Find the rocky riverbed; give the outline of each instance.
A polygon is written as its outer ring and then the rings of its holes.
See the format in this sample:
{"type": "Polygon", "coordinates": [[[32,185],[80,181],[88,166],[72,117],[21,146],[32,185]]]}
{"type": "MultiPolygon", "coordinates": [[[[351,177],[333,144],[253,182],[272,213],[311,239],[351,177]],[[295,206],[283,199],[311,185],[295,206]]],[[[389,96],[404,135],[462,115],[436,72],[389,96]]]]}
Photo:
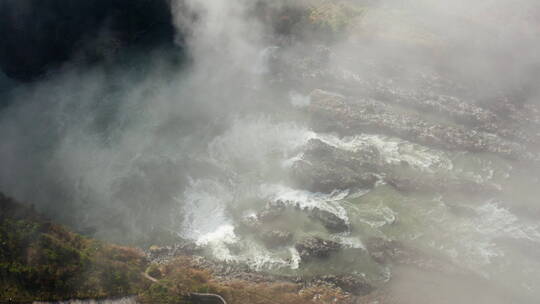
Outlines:
{"type": "Polygon", "coordinates": [[[85,5],[42,5],[48,16],[37,18],[37,5],[29,0],[19,7],[12,0],[0,5],[0,32],[8,35],[9,50],[0,51],[0,66],[3,70],[0,96],[7,100],[0,113],[0,158],[6,168],[0,171],[0,188],[11,196],[37,205],[35,209],[89,237],[144,248],[144,252],[126,247],[102,245],[107,254],[92,249],[98,242],[50,225],[21,224],[6,218],[5,240],[21,245],[15,256],[2,242],[0,256],[14,265],[0,264],[0,274],[10,273],[10,294],[17,294],[25,301],[34,296],[22,282],[39,272],[43,298],[57,300],[69,297],[98,298],[136,294],[142,303],[169,303],[196,302],[194,294],[215,294],[232,303],[535,303],[540,297],[540,258],[540,178],[540,115],[538,79],[538,5],[526,0],[511,6],[500,0],[469,2],[368,0],[242,1],[134,1],[134,12],[129,1],[95,2],[99,15],[86,17],[85,5]],[[58,256],[69,256],[76,266],[63,268],[58,256]],[[68,286],[46,280],[65,275],[68,286]],[[21,230],[22,238],[8,236],[11,229],[21,230]],[[55,15],[78,17],[57,23],[55,15]],[[59,268],[41,267],[42,258],[59,268]],[[23,40],[15,33],[32,34],[23,40]]]}

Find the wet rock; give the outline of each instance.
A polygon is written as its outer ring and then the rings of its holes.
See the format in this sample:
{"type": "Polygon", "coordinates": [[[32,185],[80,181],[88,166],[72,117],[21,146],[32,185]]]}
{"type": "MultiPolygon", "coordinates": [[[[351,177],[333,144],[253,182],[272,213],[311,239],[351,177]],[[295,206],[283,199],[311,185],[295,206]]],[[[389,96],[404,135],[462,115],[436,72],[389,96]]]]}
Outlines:
{"type": "Polygon", "coordinates": [[[349,226],[347,222],[343,219],[332,213],[328,211],[317,208],[314,208],[309,211],[309,217],[321,222],[323,226],[331,232],[344,232],[349,230],[349,226]]]}
{"type": "Polygon", "coordinates": [[[459,150],[471,152],[491,152],[512,159],[531,159],[531,155],[525,152],[524,147],[514,142],[508,141],[496,135],[483,132],[474,129],[428,121],[417,114],[401,111],[382,102],[373,99],[359,98],[352,100],[320,90],[315,90],[311,95],[311,103],[308,109],[312,116],[314,128],[325,131],[333,131],[348,135],[353,135],[362,132],[391,135],[432,147],[448,150],[459,150]]]}
{"type": "Polygon", "coordinates": [[[300,186],[314,192],[323,192],[327,193],[338,190],[365,188],[372,188],[378,179],[376,175],[377,170],[377,166],[380,162],[380,156],[376,148],[372,147],[367,147],[358,151],[347,151],[338,149],[327,144],[317,139],[313,139],[308,142],[302,159],[294,163],[292,167],[292,177],[300,186]]]}
{"type": "Polygon", "coordinates": [[[316,207],[312,208],[302,208],[293,202],[286,202],[279,200],[268,203],[266,207],[254,217],[249,219],[245,219],[244,222],[248,221],[250,222],[249,226],[256,229],[260,228],[261,225],[270,223],[280,217],[288,210],[300,211],[305,213],[312,219],[318,221],[329,231],[334,233],[347,231],[350,229],[349,225],[346,221],[330,211],[324,210],[316,207]]]}
{"type": "MultiPolygon", "coordinates": [[[[398,164],[385,163],[377,148],[367,145],[358,149],[360,150],[352,151],[338,148],[314,138],[308,144],[302,159],[293,165],[293,176],[300,185],[312,191],[329,192],[338,189],[371,188],[380,178],[401,192],[420,192],[424,193],[437,192],[457,192],[472,195],[494,194],[500,192],[500,186],[486,182],[480,182],[447,173],[426,172],[411,166],[407,161],[403,160],[398,164]]],[[[317,214],[313,217],[320,219],[326,225],[329,230],[339,232],[347,229],[341,224],[336,225],[327,222],[332,219],[317,214]]]]}
{"type": "Polygon", "coordinates": [[[284,246],[291,242],[294,235],[290,232],[281,230],[269,230],[271,231],[266,231],[262,232],[261,237],[262,241],[263,241],[267,248],[274,248],[284,246]]]}
{"type": "Polygon", "coordinates": [[[319,278],[322,281],[333,285],[340,288],[345,291],[359,296],[367,295],[376,289],[370,284],[363,277],[351,275],[326,275],[319,278]]]}
{"type": "Polygon", "coordinates": [[[276,201],[272,201],[268,203],[267,204],[265,208],[265,209],[258,213],[257,218],[259,221],[264,222],[269,222],[274,220],[281,216],[286,210],[287,206],[283,201],[277,200],[276,201]]]}
{"type": "Polygon", "coordinates": [[[370,145],[360,146],[354,151],[341,149],[331,145],[319,139],[310,139],[308,142],[304,150],[303,158],[310,160],[308,161],[315,160],[322,161],[320,160],[330,159],[335,163],[355,169],[361,169],[375,171],[381,164],[381,157],[380,153],[376,147],[370,145]]]}
{"type": "Polygon", "coordinates": [[[249,215],[251,216],[246,216],[241,218],[239,221],[239,225],[238,229],[243,232],[255,231],[259,231],[261,228],[262,222],[258,217],[257,215],[249,215]]]}
{"type": "Polygon", "coordinates": [[[372,188],[377,180],[377,177],[371,173],[362,173],[356,172],[348,168],[337,169],[329,163],[319,163],[315,164],[304,161],[298,161],[293,166],[293,177],[300,186],[312,192],[317,192],[330,193],[335,190],[340,190],[364,188],[372,188]]]}
{"type": "Polygon", "coordinates": [[[295,247],[299,253],[300,256],[303,261],[307,261],[316,258],[328,258],[332,252],[336,252],[343,247],[338,243],[330,240],[326,240],[316,237],[312,237],[303,240],[295,245],[295,247]]]}

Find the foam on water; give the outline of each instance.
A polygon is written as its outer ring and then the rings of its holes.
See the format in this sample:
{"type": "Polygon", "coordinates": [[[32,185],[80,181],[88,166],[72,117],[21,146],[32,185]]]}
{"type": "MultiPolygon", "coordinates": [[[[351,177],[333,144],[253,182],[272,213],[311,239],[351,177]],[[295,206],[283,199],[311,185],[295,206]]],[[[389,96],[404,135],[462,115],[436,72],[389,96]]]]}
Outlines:
{"type": "Polygon", "coordinates": [[[228,246],[237,243],[239,240],[234,231],[234,226],[228,224],[220,226],[214,231],[201,235],[196,241],[197,245],[204,246],[208,248],[212,251],[213,256],[218,259],[224,261],[234,261],[238,258],[233,254],[231,252],[228,246]]]}
{"type": "Polygon", "coordinates": [[[246,247],[248,248],[243,254],[239,255],[240,260],[247,264],[252,269],[259,271],[263,270],[278,269],[296,269],[299,267],[300,259],[298,252],[293,248],[287,248],[277,253],[272,253],[265,248],[253,243],[249,243],[246,247]]]}
{"type": "Polygon", "coordinates": [[[251,240],[237,236],[234,231],[234,226],[225,225],[213,232],[202,236],[197,240],[197,244],[208,248],[214,258],[221,261],[242,263],[256,271],[281,269],[285,268],[290,269],[296,269],[299,267],[300,257],[296,249],[292,247],[283,249],[277,252],[273,252],[268,250],[263,246],[251,240]],[[234,252],[229,248],[235,248],[234,252]]]}
{"type": "Polygon", "coordinates": [[[335,191],[329,194],[321,193],[315,193],[308,191],[294,189],[283,185],[271,184],[262,184],[260,190],[261,198],[271,201],[280,201],[291,206],[309,210],[318,209],[330,212],[342,219],[349,224],[349,218],[345,209],[340,205],[339,201],[343,200],[349,193],[349,191],[335,191]]]}
{"type": "Polygon", "coordinates": [[[334,135],[328,134],[320,134],[312,133],[312,137],[320,140],[334,147],[349,151],[357,151],[368,146],[373,146],[377,148],[386,163],[393,164],[400,164],[403,160],[418,169],[432,172],[438,170],[452,170],[453,166],[452,162],[448,156],[444,152],[413,143],[400,139],[383,135],[360,134],[356,136],[340,138],[334,135]]]}
{"type": "Polygon", "coordinates": [[[386,225],[393,224],[397,219],[397,215],[390,207],[380,204],[374,208],[371,206],[361,206],[357,208],[357,212],[358,220],[367,225],[373,228],[380,228],[386,225]]]}
{"type": "Polygon", "coordinates": [[[192,180],[184,193],[183,199],[176,199],[184,206],[181,209],[181,215],[183,216],[182,231],[184,237],[196,240],[215,232],[224,227],[233,225],[226,213],[227,204],[233,200],[233,196],[225,186],[216,181],[204,179],[202,180],[192,180]]]}
{"type": "MultiPolygon", "coordinates": [[[[298,269],[300,262],[300,256],[296,249],[292,247],[274,251],[270,251],[262,245],[247,238],[235,234],[234,224],[226,213],[226,205],[232,203],[232,197],[225,187],[214,181],[206,180],[191,181],[193,182],[185,193],[186,207],[183,211],[186,212],[184,227],[185,236],[195,240],[198,245],[206,247],[214,258],[223,261],[241,262],[256,270],[281,269],[279,268],[298,269]]],[[[314,193],[308,191],[293,189],[282,185],[268,184],[262,184],[258,192],[262,202],[279,200],[292,206],[310,210],[316,208],[330,212],[343,219],[348,223],[349,219],[346,210],[338,203],[348,195],[348,191],[335,192],[330,194],[314,193]]],[[[345,246],[355,248],[364,248],[359,238],[350,238],[340,234],[336,240],[342,242],[345,246]]],[[[255,217],[256,215],[248,212],[244,217],[255,217]]]]}
{"type": "Polygon", "coordinates": [[[538,224],[529,224],[520,219],[506,208],[501,207],[499,203],[495,202],[489,202],[476,208],[479,215],[475,228],[478,233],[489,236],[498,237],[506,237],[518,239],[525,239],[536,242],[540,242],[540,233],[538,224]]]}
{"type": "Polygon", "coordinates": [[[289,251],[291,255],[291,269],[298,269],[300,264],[301,258],[301,257],[299,253],[296,248],[290,246],[289,251]]]}
{"type": "Polygon", "coordinates": [[[540,234],[539,225],[528,223],[518,217],[495,201],[489,201],[472,208],[475,212],[475,216],[457,218],[449,212],[445,206],[436,206],[423,214],[428,218],[428,223],[433,227],[437,226],[434,238],[431,242],[431,246],[448,254],[455,262],[473,269],[477,270],[485,276],[489,276],[490,267],[495,259],[506,255],[504,248],[497,245],[496,240],[500,238],[517,239],[524,239],[540,244],[540,234]],[[447,227],[452,227],[451,231],[447,227]]]}
{"type": "Polygon", "coordinates": [[[501,257],[505,255],[505,251],[494,242],[498,238],[524,239],[538,243],[540,243],[540,232],[537,224],[529,224],[519,219],[507,209],[502,207],[496,202],[488,202],[475,208],[478,215],[471,223],[475,236],[470,238],[464,242],[466,248],[469,254],[475,255],[479,258],[476,262],[480,265],[488,265],[492,263],[494,257],[501,257]]]}
{"type": "MultiPolygon", "coordinates": [[[[299,254],[293,247],[270,250],[246,236],[236,234],[234,221],[228,214],[228,209],[238,198],[236,192],[246,195],[247,188],[262,203],[278,200],[293,207],[308,210],[319,209],[329,212],[350,223],[350,212],[354,212],[354,220],[364,224],[369,229],[381,233],[397,221],[398,210],[382,202],[376,206],[370,205],[359,205],[349,206],[345,199],[359,198],[367,192],[351,193],[347,191],[335,191],[329,194],[317,193],[291,188],[280,182],[248,178],[244,185],[236,179],[226,185],[221,181],[209,179],[192,180],[181,198],[184,236],[192,239],[205,248],[218,260],[241,262],[256,270],[287,268],[298,269],[300,262],[299,254]]],[[[341,138],[330,134],[319,134],[296,124],[275,122],[263,117],[235,121],[232,127],[211,142],[208,147],[208,159],[232,176],[247,176],[250,171],[264,177],[268,172],[287,171],[294,162],[302,158],[301,148],[311,139],[318,139],[334,147],[348,151],[358,151],[368,146],[374,146],[379,150],[383,161],[389,164],[398,164],[405,161],[418,170],[428,172],[443,171],[454,171],[454,165],[448,153],[429,148],[403,140],[387,136],[363,134],[357,136],[341,138]]],[[[432,247],[447,253],[457,261],[469,266],[490,264],[493,258],[505,254],[492,242],[495,237],[505,236],[540,241],[540,234],[537,227],[523,224],[509,211],[492,202],[481,205],[475,210],[480,216],[469,218],[455,218],[440,198],[436,202],[410,216],[420,216],[431,231],[409,231],[409,235],[418,235],[418,241],[431,242],[432,247]],[[448,231],[447,227],[453,227],[453,231],[448,231]]],[[[328,236],[347,247],[356,248],[365,248],[359,235],[332,234],[328,236]]],[[[494,174],[487,172],[488,178],[494,174]]]]}

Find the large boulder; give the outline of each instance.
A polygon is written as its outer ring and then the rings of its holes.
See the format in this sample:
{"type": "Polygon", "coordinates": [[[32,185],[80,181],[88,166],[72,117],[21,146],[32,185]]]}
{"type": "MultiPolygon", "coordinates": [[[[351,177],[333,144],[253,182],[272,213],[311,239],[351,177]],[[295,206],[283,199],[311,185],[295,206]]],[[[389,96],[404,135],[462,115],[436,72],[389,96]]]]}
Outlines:
{"type": "Polygon", "coordinates": [[[301,187],[314,192],[322,192],[329,193],[335,190],[340,190],[364,188],[372,188],[378,179],[376,174],[380,163],[380,156],[378,151],[375,147],[369,146],[356,151],[345,151],[329,145],[318,139],[312,139],[307,144],[302,158],[294,163],[292,167],[292,177],[301,187]]]}
{"type": "Polygon", "coordinates": [[[309,211],[309,217],[319,221],[328,231],[333,232],[344,232],[349,230],[349,226],[347,222],[343,219],[332,213],[328,211],[317,208],[314,208],[309,211]]]}
{"type": "Polygon", "coordinates": [[[332,253],[339,251],[342,247],[339,243],[329,240],[322,239],[317,237],[311,237],[301,241],[295,245],[295,247],[301,257],[302,261],[308,261],[314,259],[328,258],[332,253]]]}
{"type": "Polygon", "coordinates": [[[331,212],[317,207],[307,208],[301,208],[298,204],[293,201],[287,201],[278,200],[269,202],[263,210],[259,212],[256,216],[244,219],[243,222],[244,226],[254,228],[258,228],[262,225],[271,223],[280,217],[283,216],[286,211],[295,212],[301,212],[305,214],[310,218],[319,222],[329,231],[334,233],[347,231],[350,229],[349,224],[346,220],[331,212]]]}

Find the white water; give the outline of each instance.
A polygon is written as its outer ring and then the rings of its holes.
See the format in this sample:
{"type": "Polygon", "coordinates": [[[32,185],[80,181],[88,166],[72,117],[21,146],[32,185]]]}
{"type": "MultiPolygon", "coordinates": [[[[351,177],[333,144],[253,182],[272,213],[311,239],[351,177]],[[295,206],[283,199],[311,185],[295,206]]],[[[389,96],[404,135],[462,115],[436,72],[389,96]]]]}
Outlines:
{"type": "Polygon", "coordinates": [[[346,210],[338,203],[349,195],[349,191],[335,191],[329,194],[319,193],[314,193],[304,190],[296,190],[283,185],[273,185],[263,184],[261,187],[261,198],[262,198],[268,201],[280,201],[289,206],[298,208],[304,210],[309,210],[318,209],[330,212],[348,223],[349,221],[346,210]]]}
{"type": "Polygon", "coordinates": [[[432,172],[440,170],[453,170],[453,164],[451,160],[445,152],[433,149],[401,139],[382,135],[363,134],[351,137],[339,138],[337,136],[328,134],[312,134],[312,138],[320,140],[334,147],[349,151],[357,151],[366,146],[373,146],[377,148],[386,163],[391,164],[399,164],[405,160],[410,165],[418,169],[432,172]]]}
{"type": "MultiPolygon", "coordinates": [[[[303,126],[291,123],[276,122],[264,116],[235,121],[230,128],[209,143],[207,155],[200,155],[226,172],[225,177],[192,180],[182,196],[176,199],[182,203],[182,234],[207,248],[209,254],[218,260],[243,263],[255,270],[288,271],[301,271],[299,253],[291,246],[269,250],[254,237],[238,234],[238,219],[249,217],[256,221],[256,211],[262,209],[269,202],[280,201],[296,210],[309,210],[318,209],[330,212],[355,228],[352,232],[333,234],[327,231],[314,230],[293,231],[296,241],[299,236],[314,235],[325,237],[341,243],[344,247],[366,249],[364,242],[371,235],[415,243],[421,248],[429,248],[448,258],[450,262],[496,281],[499,276],[515,278],[515,284],[523,285],[540,276],[534,269],[534,261],[523,259],[518,267],[533,267],[529,275],[521,277],[515,273],[515,266],[511,262],[516,256],[499,244],[498,239],[525,240],[540,244],[540,223],[526,223],[497,201],[474,202],[439,196],[427,197],[404,196],[393,191],[382,182],[374,189],[356,193],[337,191],[330,193],[316,193],[288,186],[286,178],[293,163],[303,158],[303,147],[312,139],[318,139],[333,147],[347,151],[360,151],[370,145],[379,150],[383,163],[397,166],[405,161],[415,170],[420,172],[468,176],[479,182],[487,182],[499,176],[508,176],[511,167],[494,159],[484,159],[480,156],[464,158],[462,154],[441,151],[389,136],[362,134],[356,136],[340,138],[334,135],[316,133],[303,126]],[[471,215],[465,216],[454,213],[452,205],[470,211],[471,215]]],[[[388,269],[367,266],[366,276],[374,280],[389,280],[388,269]]],[[[291,97],[301,104],[308,101],[299,95],[291,97]]]]}

